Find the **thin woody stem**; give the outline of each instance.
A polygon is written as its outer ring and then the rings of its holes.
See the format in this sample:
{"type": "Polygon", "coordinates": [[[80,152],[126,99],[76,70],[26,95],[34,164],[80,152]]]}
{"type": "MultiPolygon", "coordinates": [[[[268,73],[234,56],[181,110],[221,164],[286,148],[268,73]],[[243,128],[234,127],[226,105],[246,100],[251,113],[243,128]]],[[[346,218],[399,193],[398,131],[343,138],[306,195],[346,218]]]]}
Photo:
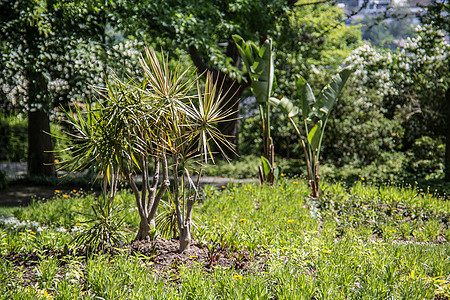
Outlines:
{"type": "Polygon", "coordinates": [[[154,202],[149,213],[149,219],[154,219],[159,203],[170,184],[168,172],[168,168],[167,159],[165,154],[163,154],[161,160],[162,158],[162,165],[163,181],[161,186],[154,200],[154,202]]]}
{"type": "Polygon", "coordinates": [[[174,183],[174,192],[173,190],[174,196],[174,201],[176,210],[177,222],[179,231],[181,234],[183,227],[183,217],[180,210],[179,203],[179,189],[178,168],[178,160],[175,154],[173,156],[173,163],[174,183]]]}
{"type": "Polygon", "coordinates": [[[150,189],[149,187],[149,192],[147,204],[147,208],[149,212],[149,218],[151,218],[150,215],[151,215],[150,211],[153,210],[154,203],[155,201],[155,197],[159,179],[160,173],[159,175],[160,169],[160,160],[159,156],[154,158],[155,162],[155,167],[152,181],[152,185],[150,189]]]}

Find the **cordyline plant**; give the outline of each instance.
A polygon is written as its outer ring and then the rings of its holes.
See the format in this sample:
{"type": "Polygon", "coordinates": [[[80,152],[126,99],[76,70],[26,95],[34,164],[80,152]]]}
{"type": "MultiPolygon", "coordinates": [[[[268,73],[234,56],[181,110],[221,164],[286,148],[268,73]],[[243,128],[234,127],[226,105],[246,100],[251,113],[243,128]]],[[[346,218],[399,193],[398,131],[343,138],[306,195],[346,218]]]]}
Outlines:
{"type": "Polygon", "coordinates": [[[299,136],[305,152],[309,184],[311,191],[311,197],[315,198],[319,197],[320,190],[319,183],[319,158],[322,141],[324,135],[326,124],[332,109],[340,93],[352,71],[346,68],[332,78],[331,82],[323,88],[317,100],[310,86],[304,78],[300,76],[296,84],[297,88],[297,94],[299,98],[299,107],[296,107],[287,97],[280,100],[274,98],[270,98],[271,104],[281,108],[287,115],[299,136]],[[300,131],[293,118],[298,115],[301,110],[303,124],[305,132],[305,137],[300,131]]]}
{"type": "Polygon", "coordinates": [[[136,239],[141,240],[150,236],[151,229],[155,227],[155,218],[158,206],[164,194],[169,191],[176,207],[177,222],[180,239],[180,252],[188,248],[191,241],[191,224],[193,207],[199,196],[198,190],[202,167],[210,160],[214,161],[210,143],[214,143],[219,150],[225,147],[232,148],[224,135],[216,127],[217,123],[231,115],[232,111],[223,111],[219,109],[224,98],[218,82],[214,82],[212,74],[207,74],[204,91],[199,88],[199,77],[188,70],[182,71],[179,63],[174,70],[169,69],[169,57],[163,55],[160,60],[154,50],[146,49],[145,55],[140,58],[143,71],[143,79],[139,81],[135,79],[124,82],[113,74],[106,84],[106,88],[97,88],[101,99],[95,108],[89,106],[86,111],[77,110],[68,114],[69,121],[77,133],[72,135],[74,158],[72,162],[77,167],[94,162],[99,171],[105,196],[112,203],[116,193],[119,180],[124,179],[129,183],[133,192],[140,217],[140,224],[136,239]],[[194,160],[198,166],[197,170],[190,169],[185,165],[188,160],[194,160]],[[140,190],[136,182],[138,172],[143,185],[140,190]],[[173,177],[173,187],[170,188],[169,174],[173,177]],[[153,174],[148,170],[153,162],[153,174]],[[196,179],[192,180],[195,172],[196,179]]]}
{"type": "Polygon", "coordinates": [[[262,164],[259,168],[259,176],[260,184],[265,182],[272,186],[278,174],[278,170],[274,165],[274,147],[270,133],[270,98],[273,92],[273,88],[275,83],[274,74],[274,66],[272,48],[272,41],[268,38],[261,47],[256,46],[253,42],[249,41],[245,42],[240,36],[234,34],[233,38],[235,42],[248,73],[250,77],[251,83],[250,88],[259,106],[260,115],[262,123],[263,141],[264,150],[261,159],[262,164]]]}

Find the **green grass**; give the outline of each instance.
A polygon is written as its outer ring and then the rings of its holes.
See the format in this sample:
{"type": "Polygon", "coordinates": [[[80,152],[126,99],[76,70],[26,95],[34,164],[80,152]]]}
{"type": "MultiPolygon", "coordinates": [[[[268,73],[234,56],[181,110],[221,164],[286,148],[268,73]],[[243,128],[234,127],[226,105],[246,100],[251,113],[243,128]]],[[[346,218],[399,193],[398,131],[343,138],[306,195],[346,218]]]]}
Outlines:
{"type": "MultiPolygon", "coordinates": [[[[193,233],[195,239],[208,245],[212,253],[218,248],[244,251],[251,259],[249,268],[237,269],[220,266],[205,268],[201,263],[189,268],[181,265],[171,271],[156,273],[137,257],[126,254],[106,255],[97,254],[85,259],[72,255],[70,241],[86,219],[94,199],[92,195],[69,194],[67,198],[60,195],[45,203],[36,202],[26,208],[0,209],[0,215],[14,216],[23,225],[17,226],[0,224],[0,295],[6,299],[45,299],[51,297],[58,299],[120,299],[124,298],[135,299],[436,299],[448,299],[450,295],[450,266],[449,227],[450,205],[447,199],[411,187],[401,188],[389,185],[373,186],[359,182],[350,187],[339,184],[323,184],[325,195],[317,200],[308,199],[309,189],[304,180],[282,180],[273,188],[249,184],[241,186],[233,185],[220,189],[205,187],[203,200],[193,212],[198,218],[198,226],[193,233]],[[36,268],[36,277],[31,282],[25,277],[26,257],[38,257],[31,267],[36,268]],[[20,261],[10,258],[22,254],[20,261]]],[[[121,214],[126,220],[123,230],[129,239],[133,237],[139,221],[132,195],[122,191],[117,199],[121,214]]]]}

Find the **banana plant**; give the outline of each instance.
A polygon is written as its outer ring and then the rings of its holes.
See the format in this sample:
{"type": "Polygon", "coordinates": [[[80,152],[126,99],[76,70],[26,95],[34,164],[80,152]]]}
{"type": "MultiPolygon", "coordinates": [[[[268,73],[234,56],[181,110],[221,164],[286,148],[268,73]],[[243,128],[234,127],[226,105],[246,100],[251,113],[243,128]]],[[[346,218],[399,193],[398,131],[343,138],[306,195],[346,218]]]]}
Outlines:
{"type": "Polygon", "coordinates": [[[274,98],[270,98],[270,103],[275,106],[279,107],[288,117],[300,137],[303,148],[305,152],[309,184],[311,191],[311,197],[315,198],[319,197],[320,190],[319,185],[319,156],[326,125],[332,109],[339,95],[347,80],[352,72],[350,69],[346,68],[333,77],[330,83],[323,88],[317,100],[310,86],[303,77],[299,76],[296,83],[297,91],[297,95],[299,98],[299,107],[295,106],[293,102],[286,98],[278,99],[274,98]],[[302,135],[294,119],[300,113],[306,135],[302,135]]]}
{"type": "Polygon", "coordinates": [[[274,86],[276,83],[274,76],[274,67],[272,47],[272,43],[271,39],[267,39],[262,46],[259,47],[250,41],[245,42],[239,35],[232,35],[236,45],[250,78],[251,82],[250,88],[259,106],[259,110],[262,123],[263,139],[264,151],[261,160],[262,164],[259,168],[259,175],[260,185],[264,182],[273,185],[278,173],[278,169],[274,165],[274,146],[270,134],[270,98],[273,92],[274,86]]]}

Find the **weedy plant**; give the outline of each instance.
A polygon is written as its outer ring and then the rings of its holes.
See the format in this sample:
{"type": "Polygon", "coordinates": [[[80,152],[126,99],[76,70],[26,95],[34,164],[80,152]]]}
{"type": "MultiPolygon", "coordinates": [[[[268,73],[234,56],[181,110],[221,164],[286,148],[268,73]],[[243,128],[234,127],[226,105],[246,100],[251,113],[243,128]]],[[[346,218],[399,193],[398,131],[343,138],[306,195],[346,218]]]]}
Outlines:
{"type": "Polygon", "coordinates": [[[300,138],[305,152],[307,167],[309,183],[311,190],[311,197],[315,198],[319,197],[320,188],[319,185],[319,158],[322,141],[325,130],[326,124],[332,109],[340,93],[352,71],[347,68],[334,76],[329,84],[323,88],[317,100],[310,86],[304,78],[300,74],[297,83],[297,92],[299,99],[299,107],[297,107],[288,99],[284,97],[280,100],[274,98],[270,98],[271,104],[281,108],[288,116],[300,138]],[[293,118],[298,115],[301,110],[302,115],[301,120],[303,123],[305,135],[301,133],[293,118]]]}
{"type": "Polygon", "coordinates": [[[92,207],[93,212],[93,216],[84,223],[93,224],[87,228],[83,228],[74,240],[75,246],[84,247],[87,253],[95,253],[102,251],[110,250],[115,246],[122,246],[126,240],[126,237],[120,231],[124,221],[124,217],[121,217],[117,208],[114,202],[108,200],[101,196],[92,207]]]}
{"type": "Polygon", "coordinates": [[[275,180],[278,176],[278,170],[275,166],[274,161],[274,147],[270,133],[270,98],[273,92],[274,86],[276,83],[274,76],[274,66],[272,48],[272,43],[271,39],[267,39],[261,47],[256,46],[253,42],[249,41],[245,42],[240,36],[234,35],[233,37],[251,80],[250,88],[259,106],[259,110],[262,124],[263,140],[264,151],[261,160],[262,165],[259,168],[259,174],[260,184],[265,182],[273,186],[275,180]]]}
{"type": "Polygon", "coordinates": [[[99,171],[98,176],[102,178],[103,196],[106,202],[111,203],[116,195],[119,181],[123,179],[127,180],[133,192],[140,217],[140,224],[136,239],[141,240],[150,236],[151,228],[155,228],[155,216],[161,199],[170,186],[169,171],[173,177],[173,186],[171,193],[175,207],[178,230],[180,237],[180,251],[189,248],[193,206],[199,198],[198,187],[202,166],[214,159],[210,144],[214,143],[218,149],[223,150],[223,147],[233,148],[224,135],[216,127],[217,123],[232,114],[231,110],[221,111],[220,107],[224,98],[219,82],[214,82],[212,74],[206,74],[205,90],[201,90],[198,76],[188,69],[183,71],[179,63],[174,70],[169,68],[169,57],[162,54],[161,60],[154,50],[147,49],[140,60],[142,68],[142,78],[123,81],[112,73],[104,88],[96,88],[100,98],[96,105],[87,105],[86,111],[76,108],[75,112],[70,111],[67,115],[70,123],[77,133],[71,135],[73,158],[70,164],[76,169],[87,164],[95,163],[99,171]],[[140,175],[142,183],[140,190],[136,182],[136,175],[140,175]],[[194,160],[195,169],[187,166],[189,160],[194,160]],[[149,166],[153,161],[154,167],[151,175],[149,166]]]}

